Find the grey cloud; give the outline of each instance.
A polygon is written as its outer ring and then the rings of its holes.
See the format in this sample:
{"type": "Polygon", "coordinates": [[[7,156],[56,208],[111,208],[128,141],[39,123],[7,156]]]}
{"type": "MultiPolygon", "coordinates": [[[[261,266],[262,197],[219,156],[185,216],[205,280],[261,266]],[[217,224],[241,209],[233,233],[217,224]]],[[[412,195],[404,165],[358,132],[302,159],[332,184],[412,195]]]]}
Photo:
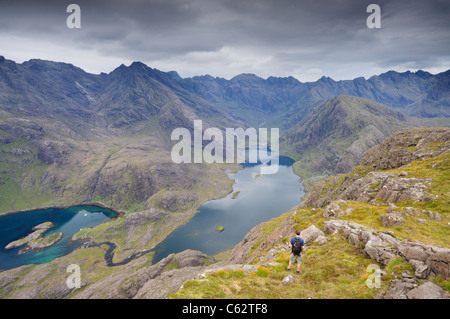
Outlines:
{"type": "Polygon", "coordinates": [[[288,76],[294,70],[301,72],[313,68],[320,70],[327,76],[350,78],[370,73],[374,70],[399,67],[406,64],[419,68],[448,67],[450,47],[449,19],[450,5],[449,1],[395,0],[338,0],[334,1],[312,0],[156,0],[149,1],[137,0],[126,1],[114,0],[72,0],[82,8],[82,29],[69,31],[65,26],[67,4],[63,1],[17,1],[7,1],[0,12],[0,40],[8,35],[13,35],[22,39],[22,45],[31,39],[42,38],[43,44],[49,42],[72,48],[82,48],[87,57],[89,50],[111,60],[139,60],[150,65],[174,69],[187,76],[198,75],[215,72],[214,76],[229,76],[233,73],[253,72],[260,76],[288,76]],[[366,27],[367,5],[375,2],[381,5],[382,13],[382,29],[370,30],[366,27]],[[361,70],[354,67],[356,63],[367,69],[361,70]],[[202,56],[206,57],[204,63],[200,62],[202,56]]]}

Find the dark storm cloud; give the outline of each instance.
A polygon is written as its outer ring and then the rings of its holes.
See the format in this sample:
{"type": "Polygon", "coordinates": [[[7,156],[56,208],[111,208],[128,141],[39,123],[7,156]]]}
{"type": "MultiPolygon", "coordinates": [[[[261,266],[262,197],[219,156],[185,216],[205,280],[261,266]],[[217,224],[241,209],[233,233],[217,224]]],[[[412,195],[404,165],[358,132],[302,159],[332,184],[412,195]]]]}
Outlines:
{"type": "Polygon", "coordinates": [[[368,76],[392,69],[399,70],[426,68],[432,71],[439,71],[449,68],[450,38],[449,1],[396,0],[392,1],[358,0],[306,0],[302,1],[288,0],[169,0],[147,1],[140,0],[122,1],[117,0],[25,1],[3,1],[0,12],[0,41],[4,42],[2,53],[8,58],[20,61],[35,57],[70,62],[92,72],[110,71],[121,63],[128,63],[137,60],[166,71],[175,69],[183,76],[210,74],[216,76],[229,77],[244,72],[251,72],[263,77],[293,75],[302,80],[314,80],[325,74],[339,80],[361,76],[368,76]],[[71,2],[81,6],[82,28],[75,30],[66,28],[66,8],[71,2]],[[367,29],[366,20],[369,14],[365,10],[370,3],[379,3],[382,13],[382,29],[367,29]]]}

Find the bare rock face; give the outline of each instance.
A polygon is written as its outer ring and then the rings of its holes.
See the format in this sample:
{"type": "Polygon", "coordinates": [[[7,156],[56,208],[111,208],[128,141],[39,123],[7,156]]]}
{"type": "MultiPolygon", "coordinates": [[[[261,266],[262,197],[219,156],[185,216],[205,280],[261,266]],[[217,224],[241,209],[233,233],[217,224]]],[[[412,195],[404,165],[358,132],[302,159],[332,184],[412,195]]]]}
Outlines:
{"type": "Polygon", "coordinates": [[[450,129],[446,128],[414,128],[398,132],[388,138],[380,144],[365,152],[363,157],[362,164],[370,167],[374,169],[387,169],[400,167],[414,160],[434,157],[444,153],[450,151],[450,129]],[[430,147],[430,143],[443,143],[442,147],[430,147]]]}
{"type": "Polygon", "coordinates": [[[410,291],[418,286],[418,282],[416,278],[405,273],[403,273],[402,278],[391,281],[390,287],[384,295],[382,299],[408,299],[407,293],[410,291]]]}
{"type": "Polygon", "coordinates": [[[415,276],[420,279],[423,279],[428,277],[430,273],[431,269],[423,261],[417,260],[410,260],[410,264],[412,265],[415,272],[415,276]]]}

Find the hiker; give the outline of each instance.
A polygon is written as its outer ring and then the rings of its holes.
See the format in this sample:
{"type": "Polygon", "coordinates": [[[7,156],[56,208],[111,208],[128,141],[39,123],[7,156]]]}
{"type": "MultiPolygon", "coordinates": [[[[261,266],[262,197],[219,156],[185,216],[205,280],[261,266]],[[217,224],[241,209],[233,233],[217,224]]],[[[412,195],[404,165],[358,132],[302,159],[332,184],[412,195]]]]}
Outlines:
{"type": "Polygon", "coordinates": [[[300,232],[301,231],[297,230],[295,232],[296,236],[291,239],[290,245],[291,253],[287,270],[290,271],[293,263],[297,261],[297,269],[296,273],[298,274],[300,269],[300,267],[302,260],[301,253],[304,249],[305,244],[303,239],[300,236],[300,232]]]}

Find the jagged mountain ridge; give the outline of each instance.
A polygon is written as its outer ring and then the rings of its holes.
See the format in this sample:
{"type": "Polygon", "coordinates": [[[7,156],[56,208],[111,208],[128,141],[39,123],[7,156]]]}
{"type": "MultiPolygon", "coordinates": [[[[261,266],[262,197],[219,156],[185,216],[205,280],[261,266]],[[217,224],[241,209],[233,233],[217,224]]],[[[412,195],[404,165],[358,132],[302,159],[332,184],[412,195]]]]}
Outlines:
{"type": "Polygon", "coordinates": [[[297,124],[286,132],[281,138],[281,142],[285,150],[295,158],[297,162],[294,167],[300,172],[306,172],[319,174],[325,172],[332,174],[348,172],[354,166],[359,164],[365,151],[371,147],[380,143],[397,130],[415,125],[402,113],[383,104],[377,103],[367,99],[343,95],[335,97],[316,106],[297,124]]]}
{"type": "MultiPolygon", "coordinates": [[[[2,57],[0,61],[0,84],[3,93],[0,97],[1,108],[14,112],[23,112],[35,115],[45,111],[51,106],[53,112],[85,118],[93,112],[110,108],[114,115],[115,104],[127,111],[128,106],[137,110],[128,111],[130,122],[143,119],[155,113],[169,100],[178,98],[184,105],[210,116],[214,112],[221,112],[218,107],[233,110],[247,109],[256,112],[255,116],[264,117],[259,113],[277,114],[279,118],[285,120],[293,117],[297,121],[307,114],[312,107],[337,95],[349,95],[367,98],[403,111],[408,115],[423,117],[450,117],[449,94],[450,70],[436,75],[422,71],[401,73],[390,71],[367,79],[361,78],[339,81],[324,77],[315,82],[303,83],[292,77],[282,78],[270,77],[265,80],[252,74],[240,74],[229,80],[207,76],[198,76],[190,78],[182,78],[174,71],[164,72],[151,68],[140,62],[134,62],[128,67],[121,65],[109,74],[103,73],[99,75],[90,74],[70,64],[33,59],[20,64],[2,57]]],[[[126,124],[119,121],[114,126],[126,124]]]]}
{"type": "MultiPolygon", "coordinates": [[[[447,103],[449,71],[434,76],[423,71],[402,73],[390,72],[366,80],[361,78],[350,81],[335,81],[324,77],[313,83],[302,83],[292,77],[284,78],[269,77],[265,80],[252,74],[241,74],[230,80],[205,76],[182,79],[175,71],[164,72],[151,68],[140,62],[120,66],[108,74],[90,74],[70,64],[35,59],[19,64],[1,57],[0,62],[0,143],[2,154],[15,154],[12,160],[3,156],[5,164],[0,175],[0,181],[14,181],[15,187],[28,189],[45,184],[45,191],[52,187],[51,194],[69,193],[71,199],[92,198],[96,194],[102,198],[114,198],[112,203],[121,205],[124,196],[114,196],[114,192],[124,188],[113,184],[123,172],[111,174],[110,180],[99,178],[101,171],[114,156],[125,158],[126,154],[113,150],[114,144],[124,146],[124,138],[137,143],[144,137],[151,136],[142,144],[151,145],[150,149],[171,151],[170,131],[177,127],[192,128],[194,119],[203,119],[204,127],[213,126],[220,128],[254,126],[281,127],[282,152],[296,159],[295,172],[303,178],[328,173],[345,172],[360,161],[363,152],[400,128],[425,124],[417,122],[412,123],[398,111],[389,107],[401,108],[416,99],[415,106],[418,110],[425,100],[444,101],[443,112],[449,108],[447,103]],[[66,185],[68,178],[66,169],[59,172],[53,167],[38,173],[34,164],[76,167],[81,171],[85,185],[66,185]],[[373,98],[392,101],[388,106],[355,97],[335,97],[335,94],[349,93],[357,95],[369,95],[373,98]],[[86,141],[95,141],[109,147],[97,147],[99,160],[80,160],[87,154],[95,154],[95,150],[87,146],[86,141]],[[427,97],[420,99],[430,87],[427,97]],[[38,174],[24,184],[34,174],[38,174]],[[337,103],[338,107],[330,108],[337,103]]],[[[128,170],[131,175],[137,174],[134,168],[128,170]]],[[[137,194],[141,201],[147,196],[137,194]]],[[[138,176],[149,176],[142,171],[138,176]]],[[[126,187],[135,190],[135,184],[126,187]]],[[[22,190],[15,196],[22,197],[22,190]]],[[[171,167],[168,171],[180,171],[171,167]]],[[[156,186],[151,193],[160,189],[156,186]]],[[[148,185],[158,184],[154,181],[148,185]]],[[[22,204],[16,207],[25,208],[22,204]]]]}
{"type": "Polygon", "coordinates": [[[191,128],[193,119],[201,118],[218,126],[231,125],[231,117],[214,105],[176,85],[170,75],[148,67],[142,63],[136,62],[127,67],[122,65],[110,73],[97,75],[90,74],[70,64],[35,59],[19,64],[3,58],[0,61],[0,110],[6,111],[13,116],[27,116],[56,119],[63,122],[76,123],[80,128],[88,125],[108,129],[126,129],[134,124],[156,118],[162,129],[173,129],[180,126],[191,128]]]}
{"type": "MultiPolygon", "coordinates": [[[[449,117],[450,111],[448,102],[449,94],[448,79],[450,75],[450,70],[436,75],[423,71],[398,73],[394,71],[390,71],[367,79],[361,77],[353,80],[335,81],[328,77],[323,77],[316,82],[302,83],[293,77],[283,78],[270,77],[265,80],[252,74],[241,74],[229,80],[207,76],[195,77],[181,80],[182,85],[191,89],[206,99],[223,105],[231,110],[242,107],[250,107],[256,112],[267,112],[272,115],[282,111],[286,113],[282,118],[284,125],[288,126],[304,117],[312,107],[337,95],[349,95],[366,98],[403,111],[407,115],[423,117],[449,117]]],[[[266,116],[267,121],[271,116],[266,116]]],[[[263,118],[264,114],[258,114],[263,118]]]]}

